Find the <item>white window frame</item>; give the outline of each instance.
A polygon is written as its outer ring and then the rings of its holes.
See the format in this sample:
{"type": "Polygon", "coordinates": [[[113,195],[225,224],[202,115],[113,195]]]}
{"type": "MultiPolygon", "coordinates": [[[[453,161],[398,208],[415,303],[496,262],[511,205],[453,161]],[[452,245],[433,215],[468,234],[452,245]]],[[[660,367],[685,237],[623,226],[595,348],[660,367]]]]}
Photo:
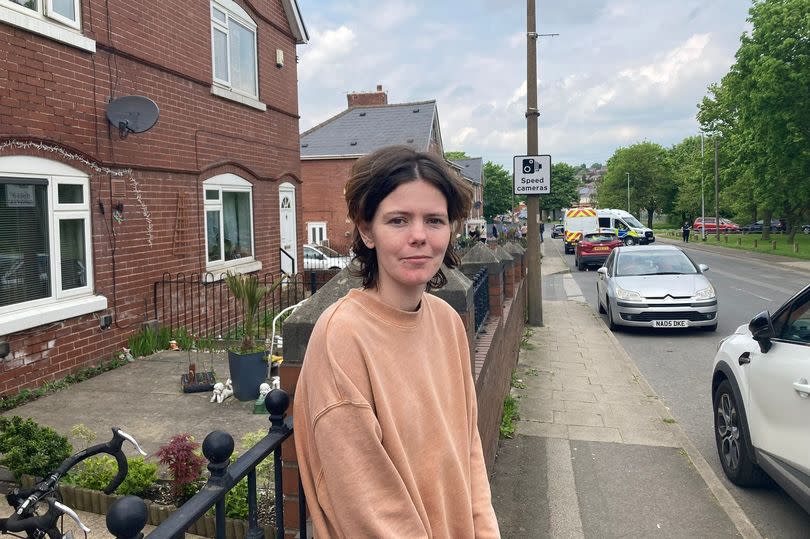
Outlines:
{"type": "MultiPolygon", "coordinates": [[[[214,85],[233,93],[233,98],[224,92],[211,90],[217,95],[243,102],[238,96],[243,96],[258,102],[259,94],[258,47],[258,26],[244,9],[232,0],[212,0],[210,7],[211,30],[212,74],[214,85]],[[255,84],[253,94],[233,87],[231,83],[231,71],[233,64],[231,57],[230,36],[230,24],[231,20],[253,32],[254,39],[253,43],[255,84]],[[224,32],[226,36],[227,47],[228,79],[217,79],[214,64],[216,54],[214,43],[214,35],[215,29],[224,32]],[[226,20],[225,24],[216,20],[213,13],[215,9],[225,14],[226,20]]],[[[246,102],[246,104],[256,107],[253,103],[246,102]]]]}
{"type": "Polygon", "coordinates": [[[41,35],[62,43],[90,52],[96,52],[95,40],[87,38],[81,34],[81,0],[73,0],[76,20],[69,19],[55,12],[52,8],[52,0],[37,0],[37,10],[32,10],[9,0],[0,0],[0,21],[27,31],[41,35]]]}
{"type": "Polygon", "coordinates": [[[0,307],[0,335],[12,333],[53,322],[102,310],[107,308],[107,298],[94,294],[94,278],[89,178],[86,174],[63,163],[39,157],[21,156],[0,156],[0,176],[26,179],[47,180],[49,243],[49,266],[51,278],[51,292],[48,297],[0,307]],[[64,219],[84,219],[86,286],[63,291],[62,286],[59,222],[64,219]],[[60,184],[82,185],[82,203],[58,203],[58,188],[60,184]]]}
{"type": "Polygon", "coordinates": [[[323,229],[323,240],[328,246],[327,223],[323,221],[318,221],[316,222],[307,222],[307,243],[314,244],[320,244],[316,241],[312,241],[315,239],[313,234],[316,229],[323,229]]]}
{"type": "Polygon", "coordinates": [[[253,204],[252,184],[246,180],[232,173],[226,173],[209,178],[203,182],[202,196],[204,204],[203,218],[204,234],[204,254],[206,265],[206,270],[212,273],[217,280],[224,273],[232,269],[237,272],[244,273],[261,269],[261,263],[256,260],[255,245],[255,216],[253,204]],[[246,192],[249,196],[249,200],[251,223],[251,256],[228,261],[224,261],[224,214],[222,202],[223,198],[223,192],[246,192]],[[219,225],[222,232],[220,240],[220,260],[212,262],[208,261],[208,211],[219,211],[219,225]],[[206,193],[210,190],[219,190],[219,196],[217,200],[207,200],[206,193]]]}

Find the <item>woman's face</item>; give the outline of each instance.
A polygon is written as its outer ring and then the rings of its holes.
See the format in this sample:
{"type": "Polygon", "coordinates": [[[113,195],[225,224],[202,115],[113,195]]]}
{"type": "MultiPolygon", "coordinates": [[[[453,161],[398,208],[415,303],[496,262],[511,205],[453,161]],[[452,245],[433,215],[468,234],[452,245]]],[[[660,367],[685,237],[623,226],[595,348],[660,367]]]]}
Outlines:
{"type": "Polygon", "coordinates": [[[421,179],[402,184],[381,201],[371,222],[361,225],[360,230],[366,245],[375,249],[378,265],[378,291],[389,304],[406,308],[415,298],[417,302],[426,285],[439,270],[450,241],[451,227],[448,217],[448,206],[446,198],[436,187],[421,179]]]}

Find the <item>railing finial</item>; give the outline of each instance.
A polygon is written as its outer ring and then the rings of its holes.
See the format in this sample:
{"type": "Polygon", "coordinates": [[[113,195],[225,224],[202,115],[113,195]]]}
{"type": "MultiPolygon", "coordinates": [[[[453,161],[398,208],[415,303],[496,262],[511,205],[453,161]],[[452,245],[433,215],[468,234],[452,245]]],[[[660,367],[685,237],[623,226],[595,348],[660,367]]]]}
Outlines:
{"type": "Polygon", "coordinates": [[[205,457],[209,460],[208,469],[211,474],[211,481],[215,482],[220,480],[229,464],[234,448],[234,440],[231,435],[223,431],[215,430],[208,434],[205,438],[202,445],[202,450],[205,457]]]}
{"type": "Polygon", "coordinates": [[[106,524],[108,531],[118,539],[141,539],[143,535],[142,531],[147,522],[148,514],[146,505],[140,497],[128,495],[116,500],[110,507],[106,516],[106,524]]]}
{"type": "Polygon", "coordinates": [[[284,419],[286,415],[286,411],[289,406],[290,400],[289,395],[283,389],[272,389],[265,397],[265,409],[270,413],[271,430],[284,428],[284,419]]]}

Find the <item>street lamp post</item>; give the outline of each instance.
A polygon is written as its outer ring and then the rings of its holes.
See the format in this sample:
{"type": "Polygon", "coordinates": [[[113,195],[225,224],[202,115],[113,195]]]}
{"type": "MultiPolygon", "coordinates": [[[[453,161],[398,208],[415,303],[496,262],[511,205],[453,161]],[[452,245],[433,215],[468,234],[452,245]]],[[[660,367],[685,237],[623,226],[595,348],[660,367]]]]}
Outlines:
{"type": "Polygon", "coordinates": [[[629,214],[630,212],[630,173],[626,171],[627,181],[627,210],[629,214]]]}
{"type": "Polygon", "coordinates": [[[705,174],[703,169],[704,155],[704,135],[701,130],[701,162],[700,166],[701,172],[701,237],[704,242],[706,238],[705,229],[705,193],[704,188],[705,174]]]}

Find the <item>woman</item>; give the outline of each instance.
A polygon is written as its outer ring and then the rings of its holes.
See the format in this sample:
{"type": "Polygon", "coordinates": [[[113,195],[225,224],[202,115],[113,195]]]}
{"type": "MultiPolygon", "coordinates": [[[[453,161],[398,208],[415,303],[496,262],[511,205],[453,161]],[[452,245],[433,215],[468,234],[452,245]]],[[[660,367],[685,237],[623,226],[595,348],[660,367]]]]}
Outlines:
{"type": "Polygon", "coordinates": [[[477,410],[466,331],[458,314],[447,303],[425,291],[447,283],[440,266],[455,267],[456,259],[448,249],[454,228],[470,213],[471,193],[463,183],[452,175],[438,157],[402,146],[384,148],[355,162],[345,193],[349,214],[355,226],[352,245],[364,287],[352,290],[322,313],[312,333],[295,395],[295,436],[299,468],[317,538],[356,538],[499,537],[477,425],[477,410]]]}

